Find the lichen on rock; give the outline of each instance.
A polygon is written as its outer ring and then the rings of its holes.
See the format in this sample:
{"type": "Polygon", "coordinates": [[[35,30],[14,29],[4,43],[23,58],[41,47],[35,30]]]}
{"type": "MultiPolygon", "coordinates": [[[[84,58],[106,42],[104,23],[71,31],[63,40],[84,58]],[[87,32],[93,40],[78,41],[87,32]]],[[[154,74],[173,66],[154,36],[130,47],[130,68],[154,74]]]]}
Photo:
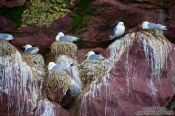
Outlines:
{"type": "Polygon", "coordinates": [[[22,19],[22,26],[35,25],[39,27],[46,27],[50,26],[51,23],[58,18],[63,16],[69,12],[69,9],[66,8],[66,2],[62,1],[53,2],[49,0],[47,0],[44,2],[40,0],[32,0],[31,5],[32,3],[31,8],[28,9],[23,12],[22,19]]]}

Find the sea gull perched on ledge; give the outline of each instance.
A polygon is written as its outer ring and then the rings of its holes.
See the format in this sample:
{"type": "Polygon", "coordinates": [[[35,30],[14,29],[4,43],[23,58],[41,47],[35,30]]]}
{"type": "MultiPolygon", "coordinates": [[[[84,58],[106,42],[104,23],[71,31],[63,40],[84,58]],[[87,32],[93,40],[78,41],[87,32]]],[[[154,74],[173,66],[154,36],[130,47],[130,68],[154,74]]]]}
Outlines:
{"type": "Polygon", "coordinates": [[[152,29],[156,29],[163,30],[167,30],[166,26],[161,24],[151,23],[147,21],[144,21],[142,24],[142,29],[149,29],[147,30],[152,29]]]}
{"type": "Polygon", "coordinates": [[[0,33],[0,40],[5,40],[9,41],[14,39],[14,37],[12,35],[8,34],[0,33]]]}
{"type": "Polygon", "coordinates": [[[102,55],[98,55],[93,52],[94,51],[89,51],[86,56],[87,56],[87,60],[103,60],[104,58],[102,55]]]}
{"type": "Polygon", "coordinates": [[[124,22],[118,22],[118,23],[115,27],[112,32],[112,35],[110,37],[111,40],[115,38],[120,37],[125,33],[125,29],[124,22]]]}
{"type": "Polygon", "coordinates": [[[63,32],[59,32],[56,37],[56,41],[65,42],[74,42],[78,40],[80,38],[78,38],[74,36],[68,35],[64,35],[64,33],[63,32]]]}
{"type": "Polygon", "coordinates": [[[32,47],[32,46],[28,44],[22,47],[26,48],[25,49],[24,52],[28,54],[36,54],[39,50],[39,48],[37,47],[32,47]]]}

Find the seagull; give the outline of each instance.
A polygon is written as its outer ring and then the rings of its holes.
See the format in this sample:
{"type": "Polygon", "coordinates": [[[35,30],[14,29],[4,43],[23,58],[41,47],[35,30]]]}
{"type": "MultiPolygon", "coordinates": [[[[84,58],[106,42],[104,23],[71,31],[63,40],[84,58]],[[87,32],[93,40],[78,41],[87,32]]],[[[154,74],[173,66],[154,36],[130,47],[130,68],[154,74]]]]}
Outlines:
{"type": "Polygon", "coordinates": [[[125,29],[124,22],[118,22],[118,23],[115,27],[112,32],[112,34],[113,35],[109,36],[111,40],[117,37],[121,37],[125,32],[125,29]]]}
{"type": "Polygon", "coordinates": [[[70,67],[70,65],[65,63],[59,63],[57,64],[53,62],[50,62],[48,65],[48,70],[51,72],[60,72],[64,70],[68,70],[70,67]]]}
{"type": "Polygon", "coordinates": [[[147,30],[152,29],[156,29],[163,30],[167,30],[166,26],[161,24],[152,23],[147,21],[144,21],[142,24],[142,29],[149,29],[147,30]]]}
{"type": "Polygon", "coordinates": [[[12,35],[8,34],[0,33],[0,40],[4,40],[9,41],[14,39],[14,37],[12,35]]]}
{"type": "Polygon", "coordinates": [[[80,93],[81,89],[80,83],[79,85],[74,79],[71,79],[71,86],[70,90],[73,96],[76,96],[80,93]]]}
{"type": "Polygon", "coordinates": [[[98,55],[93,52],[94,51],[89,51],[86,56],[87,56],[87,60],[103,60],[104,58],[102,55],[98,55]]]}
{"type": "Polygon", "coordinates": [[[74,42],[78,40],[80,39],[74,36],[68,35],[64,35],[64,33],[63,32],[59,32],[56,37],[56,41],[65,42],[74,42]]]}
{"type": "Polygon", "coordinates": [[[39,48],[37,47],[32,47],[31,45],[27,44],[24,46],[23,47],[25,48],[24,52],[28,54],[36,54],[39,50],[39,48]]]}

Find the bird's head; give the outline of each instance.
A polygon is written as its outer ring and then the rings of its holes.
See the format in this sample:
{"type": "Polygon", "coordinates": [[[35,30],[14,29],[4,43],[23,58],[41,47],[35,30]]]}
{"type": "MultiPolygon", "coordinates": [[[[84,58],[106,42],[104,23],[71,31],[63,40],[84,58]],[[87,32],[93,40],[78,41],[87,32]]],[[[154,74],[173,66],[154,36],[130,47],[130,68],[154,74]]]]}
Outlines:
{"type": "Polygon", "coordinates": [[[49,71],[50,70],[56,65],[54,62],[50,62],[47,67],[49,71]]]}
{"type": "Polygon", "coordinates": [[[149,22],[147,21],[142,22],[142,25],[141,25],[143,29],[148,26],[149,22]]]}
{"type": "Polygon", "coordinates": [[[56,37],[56,40],[59,41],[60,37],[64,36],[64,33],[63,32],[59,32],[56,37]]]}
{"type": "Polygon", "coordinates": [[[88,57],[96,53],[93,51],[89,51],[86,55],[86,57],[88,57]]]}
{"type": "Polygon", "coordinates": [[[33,47],[29,44],[25,44],[27,45],[21,46],[24,47],[26,49],[33,47]]]}
{"type": "Polygon", "coordinates": [[[119,25],[124,25],[124,22],[118,22],[119,25]]]}

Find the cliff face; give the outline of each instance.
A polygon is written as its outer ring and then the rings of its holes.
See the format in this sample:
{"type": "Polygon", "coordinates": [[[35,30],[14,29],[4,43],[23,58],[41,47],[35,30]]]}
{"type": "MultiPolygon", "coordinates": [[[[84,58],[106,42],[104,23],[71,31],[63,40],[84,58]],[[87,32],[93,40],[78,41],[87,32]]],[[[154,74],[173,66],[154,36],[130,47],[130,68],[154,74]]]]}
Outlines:
{"type": "MultiPolygon", "coordinates": [[[[151,107],[169,107],[170,103],[174,98],[175,92],[174,84],[175,80],[175,45],[169,42],[174,42],[175,34],[175,4],[174,0],[163,0],[165,1],[156,0],[76,0],[77,4],[76,9],[71,10],[69,14],[54,21],[52,23],[48,28],[43,29],[32,26],[16,29],[15,24],[6,13],[0,16],[0,32],[4,32],[13,33],[15,38],[10,45],[8,42],[0,41],[0,107],[0,115],[39,115],[66,116],[70,115],[77,116],[132,116],[146,108],[151,110],[151,107]],[[77,55],[74,53],[71,54],[76,55],[77,60],[73,61],[76,65],[85,59],[85,55],[89,50],[93,50],[97,53],[103,54],[106,59],[104,60],[106,71],[99,77],[93,78],[91,84],[84,86],[83,84],[81,94],[75,98],[69,90],[60,103],[64,107],[70,109],[70,113],[59,105],[58,103],[46,99],[42,99],[41,91],[43,78],[47,72],[43,67],[51,60],[50,55],[46,55],[47,52],[51,52],[50,48],[53,41],[55,41],[55,36],[60,31],[80,36],[81,41],[78,45],[77,55]],[[109,36],[111,33],[112,29],[118,21],[124,21],[126,28],[126,32],[124,36],[114,41],[109,41],[109,36]],[[167,25],[168,29],[167,31],[144,31],[139,29],[140,24],[146,20],[152,22],[159,23],[167,25]],[[20,51],[21,47],[26,44],[30,44],[39,47],[42,55],[32,56],[21,55],[20,51]],[[15,47],[19,48],[19,52],[16,48],[15,47]]],[[[16,3],[9,5],[13,1],[0,0],[0,7],[4,6],[9,7],[19,6],[23,4],[24,0],[15,0],[16,3]]],[[[54,95],[59,95],[60,90],[54,95]]],[[[93,73],[93,68],[89,68],[93,73]]]]}
{"type": "MultiPolygon", "coordinates": [[[[172,42],[174,42],[175,18],[175,4],[173,0],[166,0],[162,1],[154,0],[95,0],[87,2],[87,0],[76,0],[77,5],[71,11],[69,14],[56,20],[52,22],[51,26],[41,31],[41,29],[34,26],[27,27],[18,29],[16,34],[16,38],[13,42],[14,46],[19,46],[28,43],[34,44],[34,42],[44,51],[46,51],[49,45],[53,42],[54,38],[59,31],[63,31],[63,32],[75,34],[81,37],[82,42],[78,45],[82,48],[87,47],[106,47],[106,44],[109,45],[108,38],[111,33],[112,29],[118,21],[123,21],[125,24],[127,33],[137,31],[141,23],[146,20],[152,22],[164,24],[168,26],[168,31],[164,32],[166,37],[172,42]],[[40,40],[44,40],[44,44],[42,41],[40,40]]],[[[0,18],[3,20],[0,20],[2,25],[1,24],[0,30],[3,32],[14,32],[15,30],[14,23],[9,19],[8,14],[4,14],[0,18]],[[6,23],[8,22],[12,23],[9,25],[6,23]]]]}
{"type": "Polygon", "coordinates": [[[174,81],[175,63],[174,55],[175,46],[170,43],[160,32],[148,32],[142,31],[135,33],[129,34],[120,39],[115,41],[108,47],[107,52],[109,53],[109,57],[105,60],[108,71],[107,72],[99,83],[92,83],[89,90],[83,95],[82,99],[79,99],[79,106],[77,110],[73,110],[73,115],[90,116],[133,116],[142,111],[147,111],[143,108],[147,108],[154,113],[158,110],[150,108],[156,107],[160,110],[160,107],[166,107],[170,99],[175,95],[174,81]]]}

